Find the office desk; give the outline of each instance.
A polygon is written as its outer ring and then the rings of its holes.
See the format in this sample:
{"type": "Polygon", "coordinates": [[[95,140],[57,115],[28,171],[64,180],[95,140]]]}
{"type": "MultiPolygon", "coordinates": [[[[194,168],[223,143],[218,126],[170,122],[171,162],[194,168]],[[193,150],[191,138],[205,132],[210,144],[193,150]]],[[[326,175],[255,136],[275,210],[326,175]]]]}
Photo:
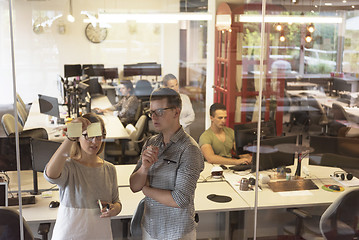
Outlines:
{"type": "MultiPolygon", "coordinates": [[[[119,187],[123,187],[130,186],[129,180],[130,176],[135,168],[137,164],[127,164],[125,165],[115,165],[117,173],[117,178],[119,187]]],[[[214,166],[218,166],[219,165],[212,164],[205,162],[204,166],[204,170],[202,171],[198,180],[198,183],[205,182],[217,182],[224,181],[224,179],[222,178],[212,178],[211,175],[211,170],[214,166]]]]}
{"type": "MultiPolygon", "coordinates": [[[[254,203],[254,192],[245,192],[239,191],[239,186],[232,183],[238,181],[240,176],[232,173],[237,178],[233,179],[229,176],[230,172],[228,170],[224,172],[227,182],[220,179],[213,179],[210,181],[203,181],[199,180],[195,193],[195,206],[196,212],[200,214],[200,220],[198,228],[198,236],[205,238],[216,236],[212,234],[219,234],[221,239],[229,239],[229,212],[240,211],[244,211],[246,219],[244,229],[247,235],[251,235],[251,221],[250,217],[253,213],[254,203]],[[233,201],[226,203],[217,203],[206,199],[209,194],[225,195],[231,197],[233,201]]],[[[305,195],[295,195],[283,196],[283,194],[273,192],[267,187],[263,185],[263,191],[259,192],[259,209],[264,210],[269,209],[284,209],[288,207],[299,207],[328,205],[334,201],[341,193],[327,192],[321,189],[309,191],[303,191],[305,195]]],[[[130,190],[128,179],[133,170],[136,165],[116,165],[118,178],[120,199],[123,205],[123,209],[121,213],[112,219],[130,219],[137,207],[138,202],[143,198],[142,192],[134,193],[130,190]]],[[[36,196],[36,204],[23,206],[23,214],[26,220],[33,225],[35,230],[39,222],[55,222],[57,214],[57,208],[51,210],[48,206],[51,201],[59,199],[59,193],[55,189],[51,198],[44,198],[39,195],[36,196]]],[[[338,168],[334,168],[315,166],[309,166],[310,176],[314,176],[314,181],[319,187],[324,184],[338,184],[328,176],[338,168]]],[[[32,189],[32,171],[22,171],[22,189],[32,189]]],[[[48,183],[43,177],[42,173],[38,173],[39,185],[39,189],[47,189],[55,185],[48,183]]],[[[214,165],[206,162],[204,171],[202,172],[203,176],[207,176],[214,165]]],[[[16,190],[16,172],[12,172],[12,190],[16,190]]],[[[18,207],[11,207],[15,209],[18,207]]]]}
{"type": "MultiPolygon", "coordinates": [[[[317,166],[309,165],[308,168],[310,172],[309,178],[317,185],[319,189],[312,190],[281,192],[274,192],[269,188],[268,184],[261,184],[262,190],[258,192],[258,209],[267,209],[295,207],[306,207],[320,205],[329,205],[343,192],[329,192],[321,189],[322,186],[328,184],[337,184],[339,183],[329,176],[335,171],[339,171],[342,170],[338,168],[317,166]]],[[[238,183],[242,177],[249,177],[253,174],[245,175],[237,175],[230,172],[225,172],[225,178],[250,206],[254,209],[255,191],[240,191],[238,183]]],[[[275,172],[266,171],[262,173],[272,174],[275,172]]],[[[295,171],[294,166],[291,166],[293,174],[295,171]]],[[[255,173],[253,175],[255,178],[255,173]]]]}
{"type": "MultiPolygon", "coordinates": [[[[224,233],[224,236],[220,239],[229,239],[228,231],[229,227],[229,212],[232,211],[245,210],[250,209],[248,205],[231,187],[227,182],[224,181],[220,182],[216,182],[198,183],[195,195],[195,208],[197,213],[202,214],[215,214],[220,220],[221,224],[218,229],[207,229],[206,219],[202,220],[203,224],[199,223],[199,229],[206,229],[204,235],[209,234],[208,231],[212,236],[216,233],[224,233]],[[212,193],[222,195],[230,196],[233,201],[226,203],[217,203],[207,199],[207,195],[212,194],[212,193]],[[220,212],[219,216],[216,215],[220,212]]],[[[36,204],[23,206],[23,216],[28,223],[34,225],[44,222],[54,223],[56,220],[58,208],[49,208],[49,203],[54,200],[59,200],[59,191],[52,191],[52,198],[44,198],[40,196],[36,196],[36,204]]],[[[142,192],[134,193],[131,191],[129,187],[119,187],[119,194],[122,205],[122,209],[121,213],[111,219],[130,219],[135,211],[139,202],[144,196],[142,192]]],[[[13,209],[18,209],[14,205],[13,209]]],[[[212,220],[213,215],[210,215],[212,220]]]]}
{"type": "MultiPolygon", "coordinates": [[[[51,123],[48,115],[40,113],[40,110],[38,100],[33,102],[33,103],[30,109],[28,118],[24,126],[24,130],[41,127],[45,129],[48,134],[49,140],[58,141],[63,141],[65,137],[62,133],[62,129],[64,125],[60,125],[56,123],[51,123]]],[[[107,132],[106,139],[129,139],[129,136],[118,117],[113,115],[112,113],[108,113],[99,116],[103,118],[107,132]]],[[[93,99],[91,104],[93,108],[97,107],[102,108],[106,108],[112,105],[111,104],[106,96],[101,96],[93,99]]],[[[61,105],[60,110],[60,116],[64,117],[67,113],[65,107],[61,105]]]]}
{"type": "Polygon", "coordinates": [[[317,84],[309,82],[287,82],[286,85],[286,89],[295,90],[304,90],[310,88],[314,88],[318,86],[317,84]]]}

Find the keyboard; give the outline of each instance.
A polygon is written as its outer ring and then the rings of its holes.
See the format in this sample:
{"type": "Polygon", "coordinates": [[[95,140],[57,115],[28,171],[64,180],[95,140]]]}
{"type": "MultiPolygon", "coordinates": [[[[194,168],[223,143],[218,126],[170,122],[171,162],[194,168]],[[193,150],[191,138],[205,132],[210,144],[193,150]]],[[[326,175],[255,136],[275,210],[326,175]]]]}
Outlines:
{"type": "MultiPolygon", "coordinates": [[[[35,204],[35,196],[22,196],[22,204],[24,205],[35,204]]],[[[10,197],[12,198],[8,198],[8,206],[17,206],[19,205],[19,201],[18,197],[10,197]]]]}
{"type": "Polygon", "coordinates": [[[240,164],[233,166],[229,167],[229,169],[236,171],[244,171],[250,169],[251,169],[252,165],[250,164],[240,164]]]}

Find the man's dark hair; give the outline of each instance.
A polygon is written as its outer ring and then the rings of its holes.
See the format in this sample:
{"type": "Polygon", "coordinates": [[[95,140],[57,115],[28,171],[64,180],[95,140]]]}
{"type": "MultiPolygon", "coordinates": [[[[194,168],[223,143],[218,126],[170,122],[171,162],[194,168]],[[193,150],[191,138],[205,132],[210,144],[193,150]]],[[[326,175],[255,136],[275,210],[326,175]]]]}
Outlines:
{"type": "Polygon", "coordinates": [[[164,76],[162,80],[162,83],[164,87],[167,87],[168,81],[172,80],[176,80],[177,82],[177,78],[172,74],[168,74],[164,76]]]}
{"type": "Polygon", "coordinates": [[[132,95],[134,91],[134,88],[132,82],[129,80],[123,80],[119,83],[122,84],[123,84],[126,88],[130,90],[130,94],[132,95]]]}
{"type": "Polygon", "coordinates": [[[226,112],[226,106],[220,103],[215,103],[211,105],[210,110],[210,116],[214,117],[215,115],[215,111],[218,110],[225,110],[226,112]]]}
{"type": "Polygon", "coordinates": [[[179,93],[178,94],[175,90],[168,88],[158,88],[152,92],[150,97],[150,101],[158,100],[167,99],[168,105],[168,107],[177,107],[181,109],[182,107],[182,102],[179,93]]]}

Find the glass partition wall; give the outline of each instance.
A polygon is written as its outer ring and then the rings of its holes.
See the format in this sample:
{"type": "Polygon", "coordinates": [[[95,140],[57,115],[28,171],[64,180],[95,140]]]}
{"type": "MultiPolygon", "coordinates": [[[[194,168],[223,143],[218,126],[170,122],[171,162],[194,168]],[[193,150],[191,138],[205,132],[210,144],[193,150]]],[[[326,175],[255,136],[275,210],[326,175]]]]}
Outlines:
{"type": "MultiPolygon", "coordinates": [[[[121,98],[118,86],[121,80],[129,80],[135,85],[143,80],[148,80],[151,90],[162,86],[162,77],[170,72],[178,78],[180,92],[189,95],[195,114],[195,120],[190,126],[190,134],[197,141],[204,130],[210,127],[209,106],[214,102],[224,103],[227,108],[227,125],[235,130],[236,148],[237,154],[248,154],[252,156],[252,169],[239,172],[224,170],[223,179],[230,187],[221,195],[232,196],[231,204],[213,207],[208,199],[200,205],[198,200],[216,191],[215,184],[209,193],[198,186],[196,210],[200,219],[197,230],[197,239],[240,239],[257,238],[276,239],[280,236],[301,233],[294,224],[297,218],[292,209],[297,208],[319,216],[342,194],[349,191],[349,173],[358,176],[359,110],[359,86],[357,29],[359,12],[355,1],[273,1],[265,1],[266,15],[262,16],[262,4],[251,1],[233,1],[227,4],[220,1],[120,1],[51,0],[47,1],[13,1],[14,56],[16,80],[16,91],[25,103],[25,111],[29,114],[33,106],[37,104],[38,94],[57,98],[60,104],[65,103],[63,86],[65,82],[76,84],[88,78],[93,78],[113,105],[121,98]],[[117,69],[118,77],[108,79],[102,73],[95,73],[96,65],[101,65],[105,68],[117,69]],[[76,75],[66,73],[64,65],[81,65],[80,72],[76,75]],[[148,70],[155,66],[160,65],[160,72],[148,70]],[[93,74],[86,71],[89,66],[94,70],[93,74]]],[[[0,1],[1,54],[0,67],[3,77],[0,98],[1,114],[11,113],[22,123],[21,114],[14,114],[13,84],[9,10],[9,1],[0,1]]],[[[17,184],[16,172],[9,172],[11,191],[16,191],[19,185],[24,186],[24,195],[33,188],[33,174],[31,170],[23,170],[21,184],[17,184]]],[[[113,219],[113,234],[116,239],[125,239],[126,225],[118,227],[123,219],[113,219]]],[[[221,165],[206,163],[206,169],[201,175],[199,184],[213,184],[206,181],[212,167],[221,165]]],[[[55,117],[43,115],[43,126],[46,130],[57,121],[55,117]]],[[[25,219],[36,234],[39,221],[28,216],[25,211],[25,219]]],[[[105,157],[117,164],[117,160],[105,152],[105,157]]],[[[56,218],[55,214],[47,220],[53,224],[56,218]]],[[[46,185],[39,192],[53,188],[46,185]]],[[[147,130],[152,133],[151,121],[147,130]]],[[[5,130],[1,137],[6,138],[5,130]]],[[[88,110],[84,104],[83,112],[88,110]]]]}

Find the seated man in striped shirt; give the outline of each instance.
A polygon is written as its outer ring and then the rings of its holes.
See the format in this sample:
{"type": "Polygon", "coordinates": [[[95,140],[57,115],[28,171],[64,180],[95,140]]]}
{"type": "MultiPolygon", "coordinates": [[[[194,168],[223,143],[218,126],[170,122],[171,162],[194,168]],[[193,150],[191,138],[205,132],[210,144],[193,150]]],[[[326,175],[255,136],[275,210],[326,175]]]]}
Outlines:
{"type": "Polygon", "coordinates": [[[197,181],[204,166],[204,162],[202,154],[195,140],[183,130],[180,124],[179,119],[181,111],[181,99],[179,94],[174,90],[167,88],[161,88],[156,90],[151,94],[150,101],[150,110],[149,114],[152,119],[154,127],[159,133],[148,140],[143,147],[141,157],[134,171],[130,177],[130,187],[133,192],[142,191],[145,196],[144,213],[142,220],[142,239],[196,239],[196,229],[194,203],[194,197],[197,181]]]}

